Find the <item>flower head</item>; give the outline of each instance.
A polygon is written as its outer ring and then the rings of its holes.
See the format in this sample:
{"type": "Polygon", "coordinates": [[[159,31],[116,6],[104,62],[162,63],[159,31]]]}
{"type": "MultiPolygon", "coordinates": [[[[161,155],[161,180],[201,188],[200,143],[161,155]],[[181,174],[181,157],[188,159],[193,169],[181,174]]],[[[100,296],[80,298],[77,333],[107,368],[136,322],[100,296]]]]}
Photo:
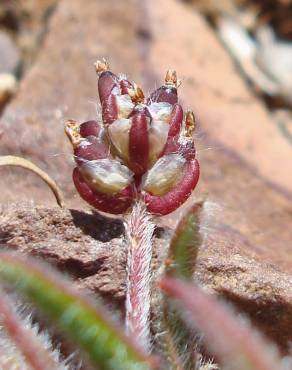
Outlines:
{"type": "Polygon", "coordinates": [[[165,84],[154,91],[146,100],[142,89],[135,84],[130,82],[124,75],[117,76],[110,71],[107,62],[103,60],[95,64],[98,80],[98,88],[102,111],[102,122],[88,121],[81,124],[71,120],[67,121],[65,125],[65,131],[73,145],[76,167],[73,172],[73,181],[81,197],[91,205],[97,209],[107,213],[118,214],[125,212],[138,198],[143,199],[151,213],[163,215],[171,212],[178,208],[189,196],[196,185],[199,177],[199,165],[195,157],[195,150],[192,134],[195,127],[195,116],[190,110],[184,115],[182,107],[178,104],[177,89],[179,83],[175,71],[169,70],[166,75],[165,84]]]}

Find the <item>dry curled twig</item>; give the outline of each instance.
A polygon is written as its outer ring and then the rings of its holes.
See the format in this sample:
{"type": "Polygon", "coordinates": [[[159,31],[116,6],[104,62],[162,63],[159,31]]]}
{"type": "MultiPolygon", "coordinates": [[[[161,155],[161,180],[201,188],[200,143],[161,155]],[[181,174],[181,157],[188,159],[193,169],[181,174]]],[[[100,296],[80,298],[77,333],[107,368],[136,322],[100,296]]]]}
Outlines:
{"type": "Polygon", "coordinates": [[[21,167],[27,169],[31,171],[40,177],[51,189],[55,196],[57,202],[60,207],[63,208],[65,204],[64,201],[64,197],[62,192],[60,188],[58,187],[56,183],[47,173],[42,170],[37,166],[30,161],[26,159],[20,157],[8,155],[6,156],[0,156],[0,166],[16,166],[21,167]]]}

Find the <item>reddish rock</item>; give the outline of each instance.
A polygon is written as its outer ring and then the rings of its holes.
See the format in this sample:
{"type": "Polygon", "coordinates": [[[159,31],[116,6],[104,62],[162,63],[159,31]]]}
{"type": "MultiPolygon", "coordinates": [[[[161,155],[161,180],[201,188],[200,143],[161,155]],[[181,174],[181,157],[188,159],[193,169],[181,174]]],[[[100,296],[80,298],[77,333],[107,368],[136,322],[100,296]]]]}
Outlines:
{"type": "Polygon", "coordinates": [[[292,189],[292,172],[286,170],[291,166],[292,148],[291,141],[279,124],[273,119],[260,99],[255,96],[249,89],[246,82],[240,75],[233,61],[218,40],[215,33],[211,31],[205,20],[188,7],[175,0],[163,0],[158,3],[152,0],[147,3],[146,17],[149,31],[153,36],[148,45],[147,64],[148,70],[152,70],[157,78],[161,79],[169,66],[178,70],[180,76],[183,80],[180,95],[188,106],[194,109],[202,127],[212,139],[239,154],[250,166],[255,172],[291,195],[292,189]]]}
{"type": "Polygon", "coordinates": [[[7,60],[9,67],[9,72],[16,72],[22,74],[30,67],[38,52],[39,48],[42,43],[43,37],[46,32],[47,23],[56,5],[57,0],[31,0],[27,1],[17,0],[1,0],[0,5],[0,20],[1,28],[5,28],[13,38],[12,45],[13,48],[8,50],[2,48],[1,37],[0,38],[0,47],[1,51],[0,64],[1,65],[1,59],[7,60]]]}
{"type": "Polygon", "coordinates": [[[20,61],[19,51],[16,46],[13,40],[7,32],[1,31],[0,34],[0,73],[12,74],[15,73],[20,61]]]}
{"type": "Polygon", "coordinates": [[[76,280],[79,285],[85,286],[105,297],[109,296],[116,304],[120,302],[124,295],[123,290],[123,283],[125,279],[125,248],[122,235],[124,229],[121,221],[113,219],[108,219],[97,214],[90,214],[75,210],[61,210],[57,208],[39,208],[24,205],[20,206],[3,207],[0,216],[1,229],[0,238],[3,248],[7,247],[44,260],[50,263],[76,280]]]}

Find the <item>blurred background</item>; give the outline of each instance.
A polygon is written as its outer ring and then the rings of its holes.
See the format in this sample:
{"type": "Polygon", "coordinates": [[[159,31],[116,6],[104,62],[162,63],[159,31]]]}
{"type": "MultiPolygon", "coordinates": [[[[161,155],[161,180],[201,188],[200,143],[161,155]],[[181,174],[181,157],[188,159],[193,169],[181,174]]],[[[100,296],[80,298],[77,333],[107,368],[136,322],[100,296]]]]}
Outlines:
{"type": "Polygon", "coordinates": [[[2,108],[17,91],[18,82],[22,79],[27,71],[32,65],[36,57],[46,31],[47,26],[47,22],[58,0],[0,0],[0,103],[2,108]]]}
{"type": "MultiPolygon", "coordinates": [[[[235,73],[246,85],[247,90],[260,101],[269,116],[269,122],[276,126],[277,136],[261,121],[262,117],[254,118],[258,123],[253,129],[236,137],[233,147],[266,177],[284,190],[292,191],[292,178],[291,153],[289,149],[292,145],[292,2],[288,0],[196,0],[182,0],[188,13],[199,13],[219,42],[228,52],[235,73]],[[274,169],[278,166],[282,167],[274,174],[274,169]]],[[[49,21],[59,2],[58,0],[0,0],[0,113],[18,92],[19,84],[34,64],[41,49],[47,34],[49,21]]],[[[221,134],[229,147],[233,141],[234,123],[229,119],[225,127],[223,118],[221,134]],[[232,129],[231,134],[228,127],[232,129]]],[[[216,86],[218,94],[224,94],[224,86],[218,88],[218,84],[222,82],[222,69],[219,61],[217,70],[215,60],[212,69],[219,82],[216,86]]],[[[196,44],[198,38],[205,38],[204,34],[199,35],[194,27],[192,43],[196,44]]],[[[162,5],[166,15],[172,12],[171,5],[166,2],[162,5]]],[[[235,100],[237,99],[233,86],[226,86],[235,100]]],[[[208,53],[201,50],[199,58],[204,57],[208,58],[208,53]]],[[[192,76],[183,76],[187,81],[192,79],[192,76]]],[[[181,19],[175,26],[180,28],[181,19]]],[[[201,74],[197,71],[193,72],[195,76],[201,74]]],[[[176,62],[170,60],[171,67],[176,62]]],[[[125,12],[128,6],[125,2],[125,12]]]]}

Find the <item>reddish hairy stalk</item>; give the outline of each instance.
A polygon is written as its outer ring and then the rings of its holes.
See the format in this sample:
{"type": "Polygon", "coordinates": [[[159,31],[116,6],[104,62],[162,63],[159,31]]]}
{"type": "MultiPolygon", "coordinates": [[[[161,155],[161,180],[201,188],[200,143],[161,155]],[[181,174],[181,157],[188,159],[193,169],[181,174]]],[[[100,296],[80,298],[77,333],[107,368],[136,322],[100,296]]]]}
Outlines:
{"type": "Polygon", "coordinates": [[[280,370],[281,366],[280,361],[274,348],[268,345],[256,331],[251,331],[248,326],[239,321],[229,307],[219,303],[215,298],[205,293],[200,289],[193,285],[171,278],[166,278],[159,284],[165,293],[178,301],[180,305],[190,313],[190,320],[186,320],[203,332],[205,340],[209,348],[219,359],[226,369],[247,370],[280,370]]]}
{"type": "Polygon", "coordinates": [[[60,366],[46,350],[29,329],[25,328],[20,319],[15,313],[8,297],[1,289],[0,292],[0,321],[12,342],[14,343],[18,351],[20,351],[32,370],[61,370],[60,366]]]}
{"type": "Polygon", "coordinates": [[[147,213],[145,205],[139,202],[134,205],[131,213],[130,218],[126,226],[129,242],[127,268],[128,273],[126,299],[126,329],[129,335],[134,337],[137,342],[141,344],[146,351],[150,352],[150,328],[149,324],[150,298],[151,268],[150,268],[152,253],[152,237],[154,229],[154,224],[151,220],[151,216],[147,213]]]}

